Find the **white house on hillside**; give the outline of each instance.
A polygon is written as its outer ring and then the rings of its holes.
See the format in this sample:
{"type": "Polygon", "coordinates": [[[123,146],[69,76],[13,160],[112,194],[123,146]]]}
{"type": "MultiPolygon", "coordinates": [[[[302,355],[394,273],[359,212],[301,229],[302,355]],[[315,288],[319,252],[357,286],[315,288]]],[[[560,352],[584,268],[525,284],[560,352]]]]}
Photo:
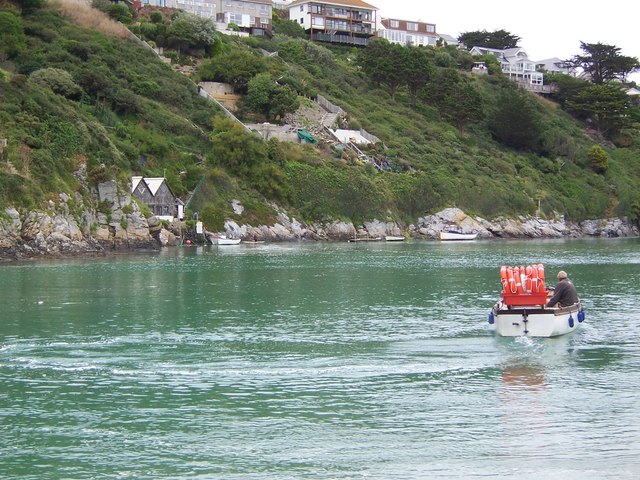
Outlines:
{"type": "Polygon", "coordinates": [[[574,76],[577,74],[575,68],[568,66],[565,61],[555,57],[547,59],[539,60],[535,62],[538,70],[543,70],[549,73],[559,73],[574,76]]]}
{"type": "Polygon", "coordinates": [[[474,46],[469,52],[473,55],[485,55],[490,54],[495,56],[500,62],[502,70],[511,79],[521,84],[535,86],[543,86],[544,74],[537,71],[536,62],[529,59],[525,50],[520,47],[510,48],[505,50],[474,46]]]}
{"type": "Polygon", "coordinates": [[[436,46],[440,40],[445,42],[448,45],[457,45],[459,42],[453,37],[446,34],[438,33],[435,24],[425,22],[386,18],[382,18],[378,24],[377,29],[377,34],[379,38],[384,38],[390,42],[404,45],[425,46],[436,46]]]}

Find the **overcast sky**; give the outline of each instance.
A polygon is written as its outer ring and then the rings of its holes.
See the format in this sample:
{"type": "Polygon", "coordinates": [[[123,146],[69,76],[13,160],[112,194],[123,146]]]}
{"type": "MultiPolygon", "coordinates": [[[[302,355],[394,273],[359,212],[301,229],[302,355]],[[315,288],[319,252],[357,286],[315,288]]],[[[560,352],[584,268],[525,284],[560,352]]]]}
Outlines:
{"type": "MultiPolygon", "coordinates": [[[[519,45],[525,49],[530,59],[539,60],[555,57],[566,59],[580,53],[580,41],[587,43],[603,43],[620,47],[622,55],[640,58],[640,0],[613,0],[609,2],[599,3],[571,0],[538,0],[530,2],[518,2],[499,0],[459,0],[455,1],[401,0],[364,0],[378,8],[378,16],[410,20],[419,20],[435,24],[438,33],[444,33],[456,37],[463,32],[481,30],[493,31],[503,29],[521,38],[519,45]]],[[[634,81],[640,82],[640,74],[635,74],[634,81]]]]}

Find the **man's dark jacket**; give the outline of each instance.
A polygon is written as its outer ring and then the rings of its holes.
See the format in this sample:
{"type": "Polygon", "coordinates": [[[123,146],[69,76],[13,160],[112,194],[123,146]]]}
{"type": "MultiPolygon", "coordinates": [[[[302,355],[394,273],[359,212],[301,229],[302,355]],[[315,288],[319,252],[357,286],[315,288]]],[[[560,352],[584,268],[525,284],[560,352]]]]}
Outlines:
{"type": "Polygon", "coordinates": [[[562,306],[571,306],[579,301],[576,289],[572,282],[567,277],[559,281],[555,287],[554,294],[547,304],[546,307],[553,307],[557,302],[562,306]]]}

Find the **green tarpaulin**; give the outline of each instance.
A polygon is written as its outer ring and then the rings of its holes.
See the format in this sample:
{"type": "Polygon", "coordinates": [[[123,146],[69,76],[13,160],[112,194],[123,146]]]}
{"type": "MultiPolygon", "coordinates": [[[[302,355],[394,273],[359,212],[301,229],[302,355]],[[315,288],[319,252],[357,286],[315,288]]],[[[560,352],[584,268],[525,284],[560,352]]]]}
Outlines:
{"type": "Polygon", "coordinates": [[[303,140],[309,143],[316,144],[317,144],[317,140],[315,137],[305,130],[299,130],[298,133],[298,137],[303,140]]]}

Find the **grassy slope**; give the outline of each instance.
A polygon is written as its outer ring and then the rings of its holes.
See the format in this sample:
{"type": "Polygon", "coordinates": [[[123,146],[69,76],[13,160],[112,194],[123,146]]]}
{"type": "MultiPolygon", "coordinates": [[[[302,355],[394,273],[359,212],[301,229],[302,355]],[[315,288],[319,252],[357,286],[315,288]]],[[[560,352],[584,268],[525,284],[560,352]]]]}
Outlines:
{"type": "MultiPolygon", "coordinates": [[[[84,160],[96,179],[111,175],[124,183],[131,173],[153,176],[166,175],[175,192],[185,197],[205,177],[192,208],[206,211],[210,222],[219,226],[225,217],[253,223],[270,222],[275,216],[262,197],[244,178],[233,177],[210,158],[211,118],[218,112],[198,96],[192,83],[157,60],[153,54],[133,43],[79,27],[48,8],[24,19],[29,41],[29,54],[0,65],[8,73],[0,89],[0,136],[8,137],[10,145],[2,157],[14,165],[0,164],[0,205],[36,206],[60,191],[72,192],[79,187],[71,172],[84,160]],[[27,80],[30,73],[45,66],[66,69],[78,83],[88,73],[98,74],[99,92],[76,99],[64,98],[27,80]],[[238,197],[248,208],[241,217],[231,213],[229,199],[238,197]]],[[[588,169],[587,153],[592,144],[578,124],[548,101],[539,101],[538,107],[558,153],[551,158],[519,153],[503,148],[492,140],[484,123],[471,127],[464,133],[439,120],[437,110],[427,107],[412,108],[407,93],[400,91],[393,102],[384,90],[373,88],[357,70],[350,51],[331,52],[321,47],[322,57],[312,65],[288,60],[286,66],[273,64],[273,69],[285,69],[348,111],[352,121],[382,139],[396,161],[413,166],[407,173],[380,173],[367,166],[346,164],[333,152],[295,145],[283,145],[287,159],[282,169],[291,189],[284,206],[306,220],[345,218],[360,221],[373,218],[412,221],[419,216],[452,205],[486,217],[533,213],[540,197],[544,212],[557,211],[575,219],[627,214],[640,199],[640,149],[637,143],[626,149],[609,148],[610,168],[604,177],[588,169]]],[[[496,102],[500,82],[476,77],[475,84],[482,93],[488,109],[496,102]]]]}

